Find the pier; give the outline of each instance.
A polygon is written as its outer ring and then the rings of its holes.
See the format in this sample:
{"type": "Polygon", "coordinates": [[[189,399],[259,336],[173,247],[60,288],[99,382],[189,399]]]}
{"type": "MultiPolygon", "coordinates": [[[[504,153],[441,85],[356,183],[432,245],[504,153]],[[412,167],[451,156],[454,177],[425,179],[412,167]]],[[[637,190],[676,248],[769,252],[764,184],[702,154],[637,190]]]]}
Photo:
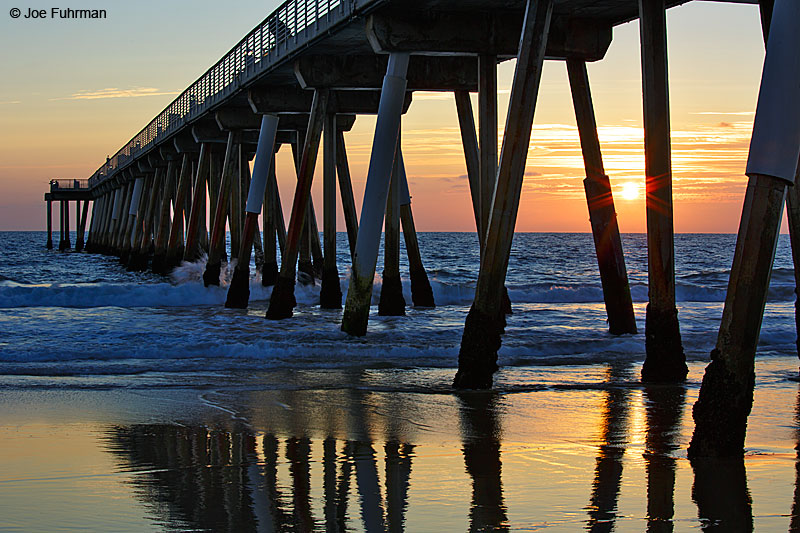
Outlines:
{"type": "MultiPolygon", "coordinates": [[[[418,90],[451,93],[456,104],[470,191],[481,256],[475,298],[465,324],[454,388],[491,389],[507,315],[513,308],[504,288],[544,61],[565,63],[586,171],[584,187],[611,335],[637,332],[609,175],[605,175],[586,63],[603,60],[617,25],[638,19],[640,27],[644,136],[649,296],[646,313],[644,383],[675,383],[685,379],[687,371],[676,305],[666,10],[686,1],[648,0],[288,0],[257,26],[81,185],[55,182],[48,194],[48,246],[52,246],[51,201],[61,202],[61,249],[69,248],[69,202],[74,200],[80,250],[91,202],[86,251],[118,256],[128,269],[166,273],[179,264],[206,255],[204,285],[219,285],[223,263],[236,259],[226,307],[247,308],[252,253],[265,285],[274,285],[266,318],[277,321],[293,315],[295,284],[322,281],[321,307],[343,310],[341,329],[352,336],[369,335],[368,320],[382,234],[385,249],[379,314],[404,315],[407,304],[401,294],[399,258],[401,227],[409,255],[413,306],[436,306],[419,251],[402,148],[401,121],[418,90]],[[344,134],[365,113],[377,116],[361,213],[356,215],[344,134]],[[293,151],[297,181],[289,221],[283,219],[273,157],[285,144],[293,151]],[[336,183],[346,222],[352,269],[346,299],[342,302],[336,253],[336,183]],[[516,63],[501,151],[497,152],[497,64],[515,58],[516,63]],[[310,198],[317,159],[322,161],[324,198],[321,224],[310,198]],[[478,93],[477,125],[469,94],[478,93]],[[231,231],[230,256],[225,245],[226,230],[231,231]]],[[[753,389],[753,364],[784,202],[788,202],[795,257],[800,257],[800,220],[793,185],[800,155],[800,8],[794,0],[762,0],[760,4],[767,52],[747,170],[749,181],[719,338],[694,412],[697,425],[690,456],[741,456],[753,389]]]]}

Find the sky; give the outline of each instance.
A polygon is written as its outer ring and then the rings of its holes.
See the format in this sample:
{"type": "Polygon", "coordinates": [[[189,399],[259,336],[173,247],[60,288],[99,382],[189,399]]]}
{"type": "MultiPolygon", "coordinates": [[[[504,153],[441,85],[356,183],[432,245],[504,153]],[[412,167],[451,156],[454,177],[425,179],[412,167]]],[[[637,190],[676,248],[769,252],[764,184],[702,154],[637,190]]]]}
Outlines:
{"type": "MultiPolygon", "coordinates": [[[[50,178],[85,179],[276,7],[277,0],[239,0],[234,4],[205,0],[114,2],[83,0],[72,3],[0,0],[0,163],[0,230],[42,230],[46,226],[44,197],[50,178]],[[8,12],[13,9],[64,7],[107,10],[107,20],[83,21],[12,19],[8,12]]],[[[744,172],[764,53],[757,6],[696,1],[668,10],[668,23],[675,232],[736,233],[747,180],[744,172]]],[[[585,176],[564,62],[548,61],[544,67],[524,181],[516,231],[589,232],[590,228],[582,181],[585,176]]],[[[641,86],[638,23],[632,22],[614,28],[614,40],[605,58],[588,66],[606,172],[611,180],[621,232],[645,232],[641,86]]],[[[454,99],[451,93],[415,93],[410,111],[403,117],[402,142],[418,231],[475,231],[454,99]]],[[[360,210],[375,122],[374,117],[362,116],[346,137],[357,206],[360,210]]],[[[287,146],[278,154],[278,178],[288,220],[295,179],[287,146]]],[[[501,141],[515,61],[499,65],[499,126],[501,141]]],[[[314,185],[315,205],[322,207],[319,163],[314,185]]],[[[340,211],[337,227],[345,229],[340,211]]]]}

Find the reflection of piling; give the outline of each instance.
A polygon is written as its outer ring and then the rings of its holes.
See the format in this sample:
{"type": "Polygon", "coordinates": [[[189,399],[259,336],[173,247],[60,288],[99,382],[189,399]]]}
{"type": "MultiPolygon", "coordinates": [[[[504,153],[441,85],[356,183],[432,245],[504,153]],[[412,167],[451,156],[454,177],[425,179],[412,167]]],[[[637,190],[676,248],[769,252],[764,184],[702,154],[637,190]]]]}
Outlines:
{"type": "Polygon", "coordinates": [[[753,528],[752,502],[747,485],[746,471],[743,457],[724,459],[725,460],[706,458],[692,460],[691,464],[694,475],[694,483],[692,487],[692,498],[698,507],[698,517],[705,526],[703,531],[735,532],[751,532],[753,528]]]}
{"type": "Polygon", "coordinates": [[[409,487],[414,446],[409,444],[402,444],[395,440],[386,441],[384,448],[386,460],[385,473],[386,495],[386,524],[388,532],[404,532],[405,514],[409,487]]]}
{"type": "Polygon", "coordinates": [[[673,531],[675,477],[677,460],[673,455],[679,447],[678,438],[680,434],[682,416],[685,400],[685,390],[682,386],[676,387],[668,386],[666,387],[649,387],[644,389],[647,428],[644,457],[647,476],[647,507],[648,533],[667,533],[673,531]]]}
{"type": "Polygon", "coordinates": [[[610,334],[634,333],[637,331],[621,241],[609,178],[605,175],[585,62],[581,60],[568,59],[567,66],[587,176],[584,183],[607,314],[610,334]]]}
{"type": "Polygon", "coordinates": [[[459,369],[453,384],[459,388],[491,388],[493,374],[497,369],[497,352],[501,344],[500,336],[504,327],[503,291],[518,208],[533,119],[553,6],[552,0],[534,2],[530,0],[528,4],[521,36],[499,166],[489,227],[486,236],[474,301],[466,321],[459,354],[459,369]]]}
{"type": "Polygon", "coordinates": [[[640,28],[644,114],[644,136],[648,254],[648,277],[649,299],[646,318],[646,357],[641,377],[646,381],[670,381],[683,380],[688,372],[680,336],[675,297],[674,249],[671,158],[665,0],[640,0],[640,28]]]}
{"type": "Polygon", "coordinates": [[[800,149],[800,100],[784,98],[788,94],[796,94],[800,79],[800,64],[797,60],[797,51],[800,47],[800,3],[789,0],[776,0],[770,30],[747,167],[749,179],[717,344],[711,355],[712,360],[706,369],[698,399],[693,411],[696,426],[689,449],[689,458],[710,457],[742,457],[747,419],[752,406],[755,379],[754,360],[769,283],[787,185],[795,181],[800,149]]]}
{"type": "Polygon", "coordinates": [[[501,440],[502,431],[498,414],[498,396],[492,393],[459,396],[461,405],[459,411],[461,424],[462,448],[466,470],[472,481],[472,498],[470,508],[470,531],[508,531],[507,509],[504,503],[502,481],[501,440]]]}
{"type": "Polygon", "coordinates": [[[795,532],[800,531],[800,389],[798,389],[795,411],[795,432],[796,444],[795,448],[796,452],[795,465],[795,481],[792,508],[791,510],[790,531],[795,532]]]}

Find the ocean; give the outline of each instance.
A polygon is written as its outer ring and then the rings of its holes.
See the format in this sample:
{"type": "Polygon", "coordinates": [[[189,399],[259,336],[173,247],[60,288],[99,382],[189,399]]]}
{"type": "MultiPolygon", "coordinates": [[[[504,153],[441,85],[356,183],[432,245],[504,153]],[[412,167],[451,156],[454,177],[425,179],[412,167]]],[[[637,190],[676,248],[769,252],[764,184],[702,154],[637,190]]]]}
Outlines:
{"type": "MultiPolygon", "coordinates": [[[[249,309],[224,309],[227,286],[203,288],[203,263],[183,264],[168,277],[126,271],[114,257],[45,249],[45,232],[1,232],[0,243],[0,443],[0,529],[21,531],[61,525],[100,530],[356,530],[461,531],[465,530],[642,531],[655,525],[665,531],[730,526],[784,530],[797,520],[795,486],[798,396],[794,277],[788,236],[780,236],[758,350],[756,400],[748,434],[746,460],[719,478],[686,460],[685,449],[692,430],[691,409],[719,327],[736,235],[682,234],[675,236],[677,297],[682,338],[691,372],[685,386],[647,388],[640,383],[647,290],[646,240],[643,234],[622,235],[639,334],[609,336],[591,234],[517,233],[506,282],[513,308],[503,340],[493,392],[459,394],[451,390],[464,321],[472,301],[479,262],[477,237],[470,233],[419,233],[421,253],[436,298],[436,309],[413,309],[404,254],[401,249],[406,317],[377,316],[380,276],[376,276],[368,334],[358,339],[340,332],[341,312],[319,309],[319,286],[297,284],[295,316],[278,322],[264,319],[270,293],[253,271],[249,309]],[[704,500],[703,487],[727,487],[729,503],[704,500]],[[658,508],[651,475],[655,467],[668,482],[658,508]],[[90,501],[106,510],[86,511],[90,501]]],[[[337,235],[342,292],[347,293],[349,259],[346,234],[337,235]]]]}

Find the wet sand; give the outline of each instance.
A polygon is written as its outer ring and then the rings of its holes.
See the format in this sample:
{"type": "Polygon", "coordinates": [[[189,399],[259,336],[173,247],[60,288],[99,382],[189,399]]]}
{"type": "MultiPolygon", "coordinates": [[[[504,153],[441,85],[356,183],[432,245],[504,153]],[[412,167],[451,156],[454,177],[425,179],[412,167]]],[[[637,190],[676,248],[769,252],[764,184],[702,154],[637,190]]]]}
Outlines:
{"type": "MultiPolygon", "coordinates": [[[[598,531],[785,531],[800,526],[800,506],[797,415],[800,408],[796,359],[772,358],[759,361],[756,400],[749,426],[746,458],[742,461],[689,464],[685,451],[692,430],[691,407],[697,396],[703,365],[693,363],[687,387],[645,387],[638,383],[639,366],[539,367],[509,369],[517,383],[527,380],[533,385],[494,392],[456,394],[413,387],[412,370],[367,370],[272,373],[263,380],[283,386],[253,387],[253,375],[243,389],[229,377],[225,388],[182,389],[172,388],[0,388],[0,529],[14,531],[81,529],[112,531],[170,530],[487,531],[499,530],[598,531]]],[[[452,369],[426,371],[446,384],[452,369]]]]}

